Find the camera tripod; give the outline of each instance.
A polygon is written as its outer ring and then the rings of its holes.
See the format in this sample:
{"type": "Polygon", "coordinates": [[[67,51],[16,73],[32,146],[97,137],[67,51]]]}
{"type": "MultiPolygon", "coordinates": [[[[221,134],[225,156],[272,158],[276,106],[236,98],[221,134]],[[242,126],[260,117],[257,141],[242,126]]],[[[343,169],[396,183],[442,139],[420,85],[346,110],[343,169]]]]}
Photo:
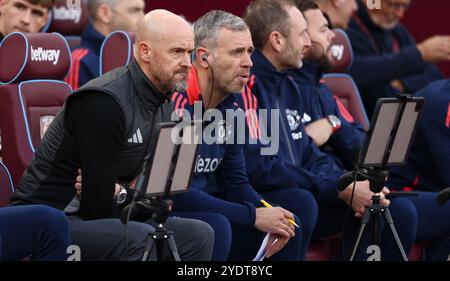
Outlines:
{"type": "Polygon", "coordinates": [[[122,214],[126,214],[131,219],[135,219],[139,221],[144,221],[151,217],[156,224],[154,233],[149,233],[144,250],[142,261],[148,261],[150,255],[156,243],[157,259],[159,261],[164,261],[164,250],[169,248],[173,261],[180,261],[178,250],[175,243],[172,231],[166,229],[164,226],[172,207],[172,201],[170,200],[157,197],[154,197],[150,199],[146,198],[142,199],[126,207],[122,212],[122,214]],[[127,212],[131,212],[129,216],[127,212]]]}
{"type": "MultiPolygon", "coordinates": [[[[389,227],[390,232],[394,238],[397,247],[404,261],[408,260],[401,242],[398,235],[391,215],[388,207],[381,206],[381,199],[379,195],[374,194],[371,199],[372,203],[370,206],[366,206],[361,220],[361,224],[356,241],[355,242],[352,249],[352,253],[349,260],[353,261],[360,244],[363,235],[366,228],[367,224],[372,223],[373,230],[372,237],[372,245],[380,246],[380,232],[379,225],[380,217],[383,216],[385,222],[389,227]]],[[[340,186],[348,186],[355,178],[359,181],[364,180],[369,180],[370,186],[370,190],[375,193],[380,193],[384,186],[384,181],[388,174],[387,170],[367,169],[361,169],[355,172],[350,172],[342,176],[340,180],[341,182],[340,186]]]]}

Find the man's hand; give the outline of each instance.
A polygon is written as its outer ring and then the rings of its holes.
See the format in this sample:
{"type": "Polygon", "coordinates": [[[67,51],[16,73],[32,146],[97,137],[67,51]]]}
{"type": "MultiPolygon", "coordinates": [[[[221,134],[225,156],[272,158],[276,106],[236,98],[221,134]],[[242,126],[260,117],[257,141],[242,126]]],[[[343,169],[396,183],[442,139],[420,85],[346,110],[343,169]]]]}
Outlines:
{"type": "Polygon", "coordinates": [[[319,147],[323,145],[328,141],[332,134],[333,130],[332,126],[326,118],[322,118],[322,119],[317,120],[309,124],[305,127],[306,132],[310,138],[312,138],[315,143],[319,147]]]}
{"type": "Polygon", "coordinates": [[[256,213],[255,228],[263,232],[277,234],[287,238],[294,237],[295,235],[295,230],[293,225],[289,223],[289,219],[293,219],[294,217],[292,213],[280,207],[268,208],[262,207],[256,209],[256,213]]]}
{"type": "Polygon", "coordinates": [[[399,91],[399,92],[404,93],[405,91],[405,89],[403,84],[400,79],[399,81],[397,78],[397,80],[393,80],[391,83],[391,86],[399,91]]]}
{"type": "MultiPolygon", "coordinates": [[[[81,169],[78,169],[77,172],[78,172],[78,176],[76,178],[75,187],[77,196],[79,197],[81,196],[82,188],[82,173],[81,169]]],[[[114,196],[115,196],[120,192],[121,188],[121,187],[117,182],[115,185],[115,191],[114,196]]],[[[137,178],[130,183],[132,189],[136,188],[135,187],[136,182],[137,178]]]]}
{"type": "MultiPolygon", "coordinates": [[[[356,217],[362,217],[363,212],[364,214],[365,206],[371,205],[372,203],[371,199],[374,194],[370,189],[368,180],[364,181],[357,181],[356,183],[353,201],[352,204],[352,208],[354,211],[356,217]]],[[[347,204],[350,204],[351,195],[352,191],[353,183],[351,183],[345,190],[340,192],[338,196],[341,199],[347,204]]],[[[390,191],[385,187],[379,195],[381,199],[381,204],[385,207],[389,206],[390,202],[389,200],[385,198],[385,195],[389,194],[390,191]]]]}
{"type": "Polygon", "coordinates": [[[266,257],[270,257],[278,252],[288,243],[289,239],[289,238],[276,234],[271,233],[269,237],[268,245],[272,245],[273,241],[277,240],[269,250],[266,254],[266,257]]]}
{"type": "Polygon", "coordinates": [[[279,239],[275,243],[269,250],[266,256],[269,257],[273,255],[282,249],[288,242],[290,238],[295,236],[295,230],[294,225],[290,224],[289,219],[295,219],[292,213],[280,207],[268,208],[263,207],[256,209],[256,213],[255,228],[263,232],[271,233],[268,244],[271,245],[275,239],[279,239]]]}
{"type": "Polygon", "coordinates": [[[450,36],[441,36],[437,35],[439,36],[434,36],[427,39],[421,43],[417,45],[417,47],[421,54],[424,61],[428,62],[432,62],[449,61],[450,59],[450,36]]]}

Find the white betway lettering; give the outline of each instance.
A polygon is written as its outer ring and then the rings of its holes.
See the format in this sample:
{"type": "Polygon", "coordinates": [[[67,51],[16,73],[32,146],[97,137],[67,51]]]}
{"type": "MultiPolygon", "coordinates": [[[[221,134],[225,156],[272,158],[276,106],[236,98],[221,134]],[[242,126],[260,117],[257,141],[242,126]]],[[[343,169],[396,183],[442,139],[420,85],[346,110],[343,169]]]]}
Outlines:
{"type": "Polygon", "coordinates": [[[331,48],[332,56],[336,58],[337,60],[341,60],[343,56],[344,52],[344,46],[342,45],[333,45],[331,48]]]}
{"type": "Polygon", "coordinates": [[[58,63],[60,52],[60,50],[50,49],[45,50],[41,46],[36,49],[34,49],[32,45],[31,48],[31,61],[44,61],[53,62],[53,65],[56,65],[58,63]]]}
{"type": "Polygon", "coordinates": [[[69,8],[62,6],[61,7],[57,7],[53,9],[53,18],[56,20],[70,20],[74,22],[75,24],[79,23],[81,16],[82,10],[80,9],[73,8],[69,8]]]}
{"type": "Polygon", "coordinates": [[[205,173],[214,172],[216,171],[222,159],[223,158],[217,159],[219,158],[201,158],[200,154],[199,156],[198,154],[194,172],[202,173],[203,172],[205,173]]]}

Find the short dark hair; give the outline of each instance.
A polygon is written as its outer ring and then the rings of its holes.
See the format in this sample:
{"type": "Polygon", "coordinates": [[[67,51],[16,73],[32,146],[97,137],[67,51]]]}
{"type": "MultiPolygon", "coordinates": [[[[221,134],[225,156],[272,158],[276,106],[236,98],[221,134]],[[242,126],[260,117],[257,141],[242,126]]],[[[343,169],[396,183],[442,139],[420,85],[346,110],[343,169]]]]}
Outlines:
{"type": "Polygon", "coordinates": [[[320,10],[319,5],[317,5],[317,3],[312,0],[294,0],[294,2],[298,9],[303,13],[310,10],[320,10]]]}
{"type": "Polygon", "coordinates": [[[56,0],[25,0],[28,2],[35,5],[40,5],[49,9],[54,5],[55,1],[56,0]]]}
{"type": "Polygon", "coordinates": [[[289,31],[290,25],[288,12],[285,10],[285,6],[295,6],[294,2],[290,0],[253,0],[247,7],[244,13],[243,18],[249,27],[251,33],[254,46],[261,49],[267,41],[270,33],[274,31],[278,31],[285,36],[289,36],[289,31]]]}
{"type": "Polygon", "coordinates": [[[312,0],[294,0],[295,3],[297,7],[302,13],[307,11],[310,10],[320,9],[317,3],[312,0]]]}

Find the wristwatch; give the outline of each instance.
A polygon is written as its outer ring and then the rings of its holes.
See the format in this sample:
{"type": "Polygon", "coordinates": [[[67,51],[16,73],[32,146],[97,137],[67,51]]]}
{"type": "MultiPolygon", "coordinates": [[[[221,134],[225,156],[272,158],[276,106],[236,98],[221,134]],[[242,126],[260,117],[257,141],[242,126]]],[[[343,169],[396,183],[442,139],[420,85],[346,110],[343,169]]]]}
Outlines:
{"type": "Polygon", "coordinates": [[[335,115],[328,115],[327,118],[328,121],[332,127],[332,133],[334,134],[341,126],[341,120],[335,115]]]}
{"type": "Polygon", "coordinates": [[[127,191],[125,187],[122,183],[119,183],[119,185],[121,188],[120,192],[115,196],[116,201],[119,205],[125,202],[127,197],[127,191]]]}

